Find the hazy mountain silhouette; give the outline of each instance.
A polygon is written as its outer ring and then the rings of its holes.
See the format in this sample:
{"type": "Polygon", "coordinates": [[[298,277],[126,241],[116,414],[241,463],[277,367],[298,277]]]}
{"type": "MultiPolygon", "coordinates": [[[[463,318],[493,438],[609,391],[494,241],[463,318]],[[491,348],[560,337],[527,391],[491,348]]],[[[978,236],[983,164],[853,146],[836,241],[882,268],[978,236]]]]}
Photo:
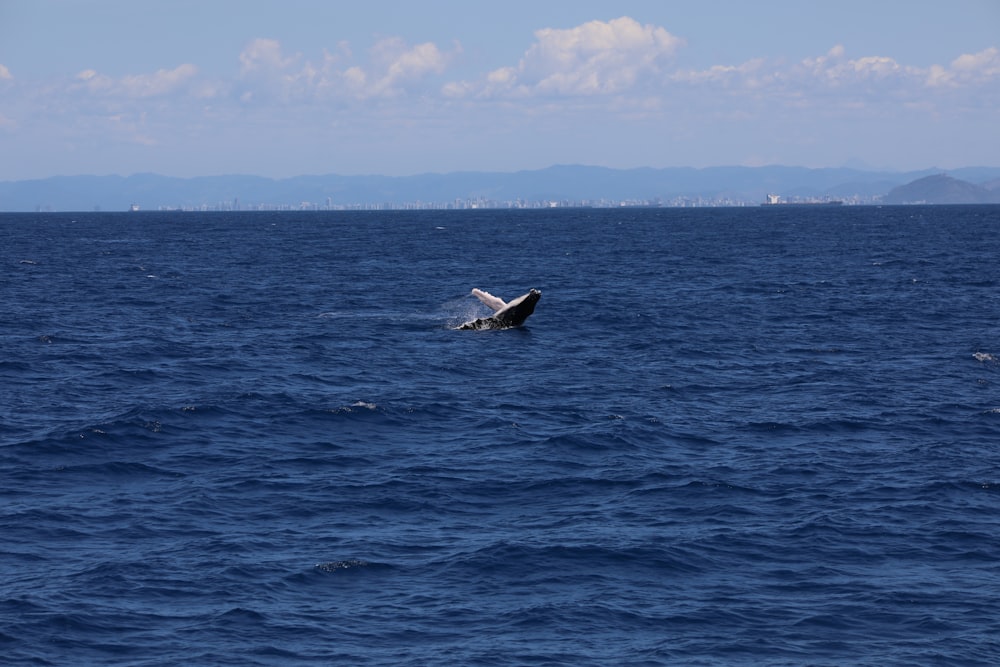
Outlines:
{"type": "MultiPolygon", "coordinates": [[[[1000,203],[1000,189],[988,187],[989,184],[978,185],[943,174],[937,174],[918,179],[904,185],[893,188],[883,199],[883,203],[894,204],[927,203],[925,204],[967,204],[1000,203]]],[[[996,185],[1000,185],[1000,180],[992,182],[996,185]]]]}
{"type": "MultiPolygon", "coordinates": [[[[900,173],[842,168],[819,169],[779,166],[757,167],[667,168],[616,169],[574,165],[559,165],[537,170],[510,172],[460,172],[445,174],[423,174],[403,177],[319,175],[279,179],[236,175],[182,178],[145,174],[126,176],[63,176],[34,180],[0,182],[0,211],[60,210],[64,211],[127,210],[132,203],[144,209],[192,207],[221,207],[246,208],[263,204],[295,207],[306,202],[317,207],[393,204],[420,202],[444,205],[458,201],[489,200],[500,202],[605,202],[632,201],[667,202],[679,197],[759,203],[770,192],[789,198],[873,198],[917,179],[941,174],[939,169],[900,173]]],[[[951,171],[954,177],[977,182],[1000,179],[1000,168],[966,168],[951,171]]],[[[892,201],[932,201],[905,192],[892,201]]]]}

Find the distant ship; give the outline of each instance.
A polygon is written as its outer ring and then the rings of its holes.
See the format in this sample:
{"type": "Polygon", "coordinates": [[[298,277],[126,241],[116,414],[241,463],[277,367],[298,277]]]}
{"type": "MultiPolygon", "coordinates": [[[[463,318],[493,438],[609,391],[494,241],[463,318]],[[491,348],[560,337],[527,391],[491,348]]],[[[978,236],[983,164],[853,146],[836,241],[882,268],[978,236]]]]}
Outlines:
{"type": "Polygon", "coordinates": [[[130,213],[131,212],[135,212],[140,210],[140,208],[138,204],[133,203],[129,208],[130,213]]]}
{"type": "Polygon", "coordinates": [[[821,205],[825,206],[830,205],[838,206],[843,204],[843,200],[820,200],[802,201],[790,202],[781,200],[781,196],[776,194],[767,194],[765,201],[761,204],[764,206],[776,205],[787,206],[814,206],[821,205]]]}

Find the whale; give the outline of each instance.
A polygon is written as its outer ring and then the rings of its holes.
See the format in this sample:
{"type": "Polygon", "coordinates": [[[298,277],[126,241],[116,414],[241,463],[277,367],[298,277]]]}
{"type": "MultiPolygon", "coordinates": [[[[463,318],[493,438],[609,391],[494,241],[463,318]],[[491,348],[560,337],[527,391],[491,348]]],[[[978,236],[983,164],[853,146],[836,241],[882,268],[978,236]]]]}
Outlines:
{"type": "Polygon", "coordinates": [[[481,318],[464,323],[458,328],[463,330],[502,329],[518,327],[534,312],[535,307],[541,296],[541,292],[535,289],[509,302],[505,302],[500,298],[485,291],[474,288],[471,292],[471,296],[476,296],[479,300],[495,312],[492,316],[481,318]]]}

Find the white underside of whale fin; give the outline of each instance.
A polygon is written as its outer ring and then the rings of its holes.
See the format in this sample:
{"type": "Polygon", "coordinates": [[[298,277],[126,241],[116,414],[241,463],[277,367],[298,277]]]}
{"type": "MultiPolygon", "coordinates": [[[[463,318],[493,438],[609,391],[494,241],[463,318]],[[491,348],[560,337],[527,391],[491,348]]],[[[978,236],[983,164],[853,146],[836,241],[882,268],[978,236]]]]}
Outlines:
{"type": "Polygon", "coordinates": [[[487,292],[474,288],[473,287],[471,294],[475,296],[483,303],[494,311],[500,311],[508,305],[503,300],[487,292]]]}

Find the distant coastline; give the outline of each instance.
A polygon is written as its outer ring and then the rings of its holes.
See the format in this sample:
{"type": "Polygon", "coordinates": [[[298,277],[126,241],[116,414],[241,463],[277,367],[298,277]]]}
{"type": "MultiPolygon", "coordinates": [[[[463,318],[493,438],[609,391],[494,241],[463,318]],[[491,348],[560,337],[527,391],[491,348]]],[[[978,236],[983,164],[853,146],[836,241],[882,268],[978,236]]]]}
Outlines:
{"type": "Polygon", "coordinates": [[[612,169],[592,166],[560,165],[537,170],[510,172],[460,172],[399,177],[323,175],[275,179],[252,176],[218,176],[179,178],[144,173],[130,176],[60,176],[42,179],[0,182],[0,212],[85,211],[170,210],[209,211],[463,209],[492,208],[617,207],[638,206],[661,207],[760,206],[770,194],[785,204],[820,204],[838,201],[845,205],[889,203],[1000,203],[1000,167],[971,167],[944,171],[937,169],[908,172],[869,171],[845,168],[816,169],[778,166],[746,167],[612,169]]]}

